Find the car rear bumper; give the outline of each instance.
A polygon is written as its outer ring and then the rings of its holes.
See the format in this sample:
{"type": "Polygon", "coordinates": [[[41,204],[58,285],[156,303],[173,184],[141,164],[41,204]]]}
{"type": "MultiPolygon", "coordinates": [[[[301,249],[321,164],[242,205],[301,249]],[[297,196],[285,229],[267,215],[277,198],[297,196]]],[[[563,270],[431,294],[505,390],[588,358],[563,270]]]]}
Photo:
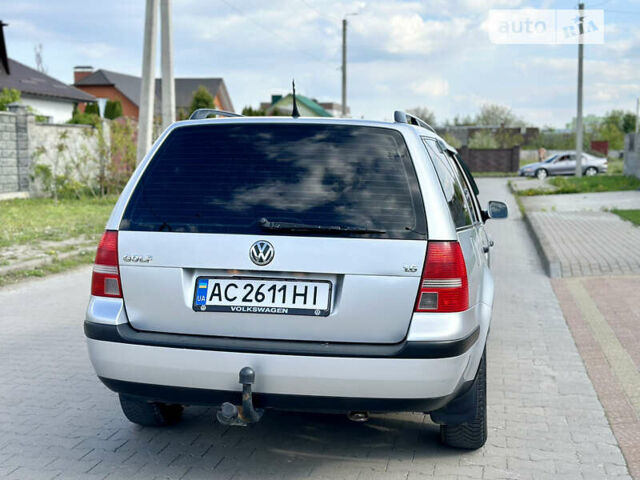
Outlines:
{"type": "MultiPolygon", "coordinates": [[[[257,392],[253,393],[253,403],[256,408],[260,408],[299,411],[326,412],[346,412],[357,411],[380,412],[432,412],[445,406],[468,388],[469,380],[455,394],[434,398],[376,398],[278,394],[257,392]]],[[[238,391],[227,391],[140,383],[117,380],[100,377],[101,381],[112,391],[139,398],[146,401],[152,401],[172,404],[193,405],[218,406],[225,402],[240,404],[242,394],[238,391]]]]}
{"type": "MultiPolygon", "coordinates": [[[[98,336],[88,321],[86,330],[89,354],[97,374],[108,387],[116,391],[159,401],[173,401],[179,403],[217,405],[231,397],[239,395],[238,371],[245,366],[251,366],[256,372],[254,391],[264,406],[276,408],[294,408],[320,410],[423,411],[439,408],[456,395],[465,384],[465,373],[476,350],[484,347],[484,337],[481,341],[477,331],[457,347],[463,350],[452,356],[442,356],[435,358],[419,358],[405,355],[412,349],[398,349],[399,355],[390,354],[374,356],[373,349],[363,355],[315,354],[260,353],[253,351],[231,351],[204,349],[186,345],[162,346],[92,338],[98,336]]],[[[123,326],[108,326],[116,331],[123,326]]],[[[381,352],[389,350],[386,344],[381,352]]]]}

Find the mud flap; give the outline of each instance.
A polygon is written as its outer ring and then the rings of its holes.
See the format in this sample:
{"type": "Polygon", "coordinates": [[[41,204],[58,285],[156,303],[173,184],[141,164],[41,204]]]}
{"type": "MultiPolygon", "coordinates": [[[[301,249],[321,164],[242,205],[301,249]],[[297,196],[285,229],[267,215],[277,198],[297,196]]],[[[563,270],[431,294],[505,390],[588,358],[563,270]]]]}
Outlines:
{"type": "Polygon", "coordinates": [[[430,413],[432,421],[441,425],[459,425],[465,423],[470,423],[477,420],[479,412],[477,410],[478,401],[476,396],[478,395],[476,385],[478,381],[478,375],[476,372],[476,377],[461,389],[463,393],[455,398],[445,406],[430,413]]]}

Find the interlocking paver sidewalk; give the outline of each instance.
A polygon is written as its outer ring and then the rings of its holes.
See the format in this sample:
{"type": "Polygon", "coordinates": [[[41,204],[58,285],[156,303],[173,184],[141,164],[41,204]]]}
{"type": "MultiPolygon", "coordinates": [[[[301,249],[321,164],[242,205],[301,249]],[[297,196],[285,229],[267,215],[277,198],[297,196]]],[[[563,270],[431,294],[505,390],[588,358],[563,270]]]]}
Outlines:
{"type": "Polygon", "coordinates": [[[90,268],[0,289],[0,477],[30,479],[150,479],[154,478],[215,479],[303,478],[358,479],[578,479],[629,478],[626,464],[567,327],[548,278],[541,269],[533,246],[504,180],[480,180],[483,199],[508,199],[512,218],[503,222],[492,222],[489,228],[496,243],[493,260],[497,291],[491,335],[488,344],[489,441],[484,448],[474,452],[454,451],[437,444],[438,428],[423,414],[373,415],[369,422],[355,425],[343,416],[294,413],[268,412],[258,425],[242,429],[215,424],[212,409],[189,407],[182,423],[167,429],[140,428],[125,421],[119,410],[117,398],[97,381],[88,360],[82,326],[89,288],[90,268]]]}
{"type": "Polygon", "coordinates": [[[624,454],[631,473],[640,479],[640,338],[638,300],[640,289],[640,276],[626,276],[554,280],[553,285],[572,333],[607,416],[624,454]]]}
{"type": "Polygon", "coordinates": [[[601,275],[621,275],[635,273],[640,273],[640,228],[636,227],[614,214],[607,212],[584,211],[568,212],[552,212],[535,211],[526,213],[532,232],[539,245],[539,249],[543,260],[551,277],[571,277],[601,275]]]}

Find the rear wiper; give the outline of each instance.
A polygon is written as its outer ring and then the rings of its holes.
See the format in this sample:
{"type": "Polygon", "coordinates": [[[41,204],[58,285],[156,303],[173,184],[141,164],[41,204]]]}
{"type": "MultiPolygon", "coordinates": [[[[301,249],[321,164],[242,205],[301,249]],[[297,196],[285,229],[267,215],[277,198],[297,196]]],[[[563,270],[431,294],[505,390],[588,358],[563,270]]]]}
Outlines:
{"type": "Polygon", "coordinates": [[[261,228],[268,231],[308,232],[333,232],[356,233],[366,233],[379,234],[386,233],[386,230],[367,228],[368,227],[332,225],[316,225],[299,223],[270,221],[265,218],[261,218],[258,223],[261,228]]]}

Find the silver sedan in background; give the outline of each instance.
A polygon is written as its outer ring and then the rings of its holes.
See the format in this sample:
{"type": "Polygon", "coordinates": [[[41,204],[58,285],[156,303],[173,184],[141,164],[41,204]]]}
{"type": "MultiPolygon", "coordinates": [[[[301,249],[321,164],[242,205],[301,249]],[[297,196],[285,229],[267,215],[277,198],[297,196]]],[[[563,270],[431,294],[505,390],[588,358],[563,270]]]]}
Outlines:
{"type": "MultiPolygon", "coordinates": [[[[576,167],[576,151],[567,151],[552,155],[543,161],[529,164],[520,168],[519,175],[522,176],[536,177],[542,180],[551,175],[575,175],[576,167]]],[[[583,175],[588,176],[593,176],[607,171],[608,163],[606,158],[593,156],[595,155],[582,153],[582,165],[583,175]]]]}

